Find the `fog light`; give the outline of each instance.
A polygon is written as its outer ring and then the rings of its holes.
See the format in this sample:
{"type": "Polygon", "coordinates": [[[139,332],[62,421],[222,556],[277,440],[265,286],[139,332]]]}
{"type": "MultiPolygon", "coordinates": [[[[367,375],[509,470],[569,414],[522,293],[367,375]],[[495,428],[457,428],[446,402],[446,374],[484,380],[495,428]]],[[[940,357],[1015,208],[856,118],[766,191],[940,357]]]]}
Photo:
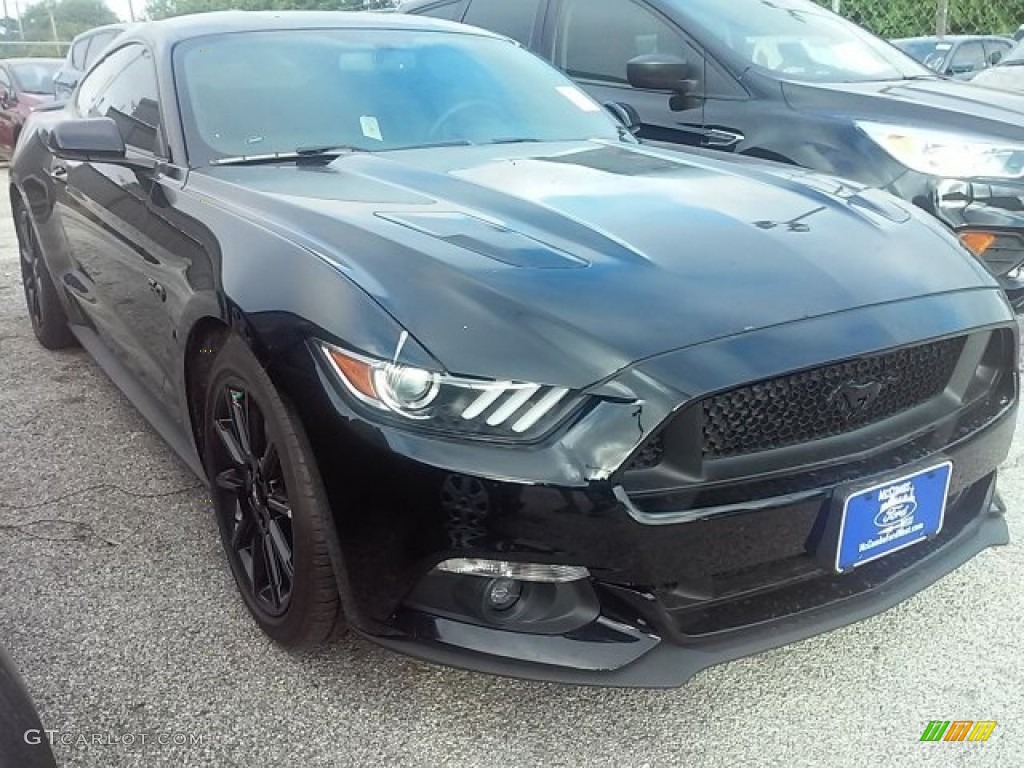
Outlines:
{"type": "Polygon", "coordinates": [[[578,566],[519,563],[481,559],[468,559],[460,558],[447,560],[436,566],[434,570],[458,574],[488,577],[498,580],[506,579],[530,582],[551,583],[567,583],[590,578],[588,568],[578,566]]]}
{"type": "Polygon", "coordinates": [[[492,581],[488,584],[486,592],[487,601],[490,608],[500,612],[509,610],[516,605],[522,595],[523,587],[522,583],[513,579],[505,578],[499,578],[492,581]]]}

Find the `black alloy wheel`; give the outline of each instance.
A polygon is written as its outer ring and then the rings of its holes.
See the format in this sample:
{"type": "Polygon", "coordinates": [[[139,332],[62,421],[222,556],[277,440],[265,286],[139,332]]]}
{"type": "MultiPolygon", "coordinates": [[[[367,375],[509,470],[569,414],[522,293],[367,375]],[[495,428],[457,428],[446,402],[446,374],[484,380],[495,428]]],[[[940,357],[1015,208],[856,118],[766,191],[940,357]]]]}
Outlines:
{"type": "Polygon", "coordinates": [[[324,493],[312,453],[294,409],[284,401],[257,360],[242,340],[232,335],[216,353],[207,390],[204,423],[204,463],[213,488],[215,509],[223,546],[242,599],[257,622],[268,635],[288,648],[320,645],[342,626],[341,611],[328,541],[332,528],[324,493]]]}
{"type": "Polygon", "coordinates": [[[42,258],[41,251],[29,210],[19,202],[14,208],[16,233],[19,247],[19,258],[24,294],[29,315],[37,340],[46,348],[53,350],[74,346],[76,341],[68,326],[68,321],[47,268],[42,258]]]}
{"type": "Polygon", "coordinates": [[[225,496],[224,503],[217,506],[221,525],[229,534],[229,556],[236,559],[244,574],[252,598],[267,615],[276,617],[286,612],[290,602],[294,581],[292,514],[276,444],[267,436],[265,418],[259,405],[240,381],[223,384],[214,413],[214,426],[221,448],[215,457],[215,466],[222,467],[215,477],[216,488],[225,496]]]}

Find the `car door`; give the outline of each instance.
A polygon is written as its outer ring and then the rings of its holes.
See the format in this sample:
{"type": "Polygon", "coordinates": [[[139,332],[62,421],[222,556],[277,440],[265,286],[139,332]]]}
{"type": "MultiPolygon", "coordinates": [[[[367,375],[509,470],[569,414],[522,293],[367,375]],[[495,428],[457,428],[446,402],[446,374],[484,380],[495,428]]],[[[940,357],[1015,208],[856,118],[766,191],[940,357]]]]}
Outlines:
{"type": "Polygon", "coordinates": [[[986,57],[986,63],[988,67],[995,66],[999,64],[1006,56],[1013,47],[1012,43],[1008,40],[994,39],[987,39],[983,42],[985,47],[986,57]]]}
{"type": "MultiPolygon", "coordinates": [[[[153,171],[115,163],[56,160],[50,172],[62,188],[57,201],[72,258],[88,298],[80,303],[105,343],[150,391],[162,393],[165,383],[158,352],[145,340],[163,334],[166,315],[160,308],[162,288],[146,272],[156,264],[150,197],[154,187],[153,171]]],[[[78,117],[109,117],[119,126],[128,154],[155,163],[162,154],[160,122],[155,70],[150,52],[142,44],[130,43],[109,54],[81,82],[73,112],[78,117]]]]}
{"type": "Polygon", "coordinates": [[[542,52],[558,67],[572,77],[600,103],[617,102],[629,104],[638,112],[642,124],[639,134],[642,138],[705,147],[709,142],[704,118],[705,98],[690,98],[675,101],[677,109],[671,109],[669,95],[662,91],[649,91],[631,87],[626,79],[627,61],[640,55],[658,53],[680,57],[688,63],[698,91],[707,96],[709,81],[705,55],[670,20],[646,4],[632,0],[559,0],[552,8],[547,21],[542,52]]]}

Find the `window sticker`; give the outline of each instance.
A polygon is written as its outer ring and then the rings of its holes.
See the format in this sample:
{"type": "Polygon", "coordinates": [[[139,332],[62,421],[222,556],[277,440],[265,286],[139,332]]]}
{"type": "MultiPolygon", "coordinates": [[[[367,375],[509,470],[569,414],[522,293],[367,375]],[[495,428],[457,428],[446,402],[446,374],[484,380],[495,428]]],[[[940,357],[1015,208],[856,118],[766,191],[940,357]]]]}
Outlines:
{"type": "Polygon", "coordinates": [[[598,112],[602,108],[582,92],[576,88],[571,86],[560,86],[555,89],[583,112],[598,112]]]}
{"type": "Polygon", "coordinates": [[[364,136],[377,141],[383,141],[378,121],[376,117],[364,115],[360,117],[361,128],[364,136]]]}

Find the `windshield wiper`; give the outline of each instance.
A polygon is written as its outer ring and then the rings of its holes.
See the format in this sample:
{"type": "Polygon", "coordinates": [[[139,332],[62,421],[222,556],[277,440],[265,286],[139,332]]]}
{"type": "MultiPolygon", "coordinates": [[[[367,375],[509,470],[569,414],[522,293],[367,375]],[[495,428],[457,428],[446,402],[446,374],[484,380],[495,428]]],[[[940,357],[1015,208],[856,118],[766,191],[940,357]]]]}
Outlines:
{"type": "Polygon", "coordinates": [[[541,139],[526,137],[502,137],[483,142],[484,144],[493,145],[526,143],[540,143],[541,139]]]}
{"type": "Polygon", "coordinates": [[[301,147],[289,152],[281,152],[256,155],[242,155],[216,159],[211,161],[210,165],[259,165],[264,164],[287,163],[322,165],[330,162],[344,155],[367,151],[348,145],[324,146],[301,147]]]}

